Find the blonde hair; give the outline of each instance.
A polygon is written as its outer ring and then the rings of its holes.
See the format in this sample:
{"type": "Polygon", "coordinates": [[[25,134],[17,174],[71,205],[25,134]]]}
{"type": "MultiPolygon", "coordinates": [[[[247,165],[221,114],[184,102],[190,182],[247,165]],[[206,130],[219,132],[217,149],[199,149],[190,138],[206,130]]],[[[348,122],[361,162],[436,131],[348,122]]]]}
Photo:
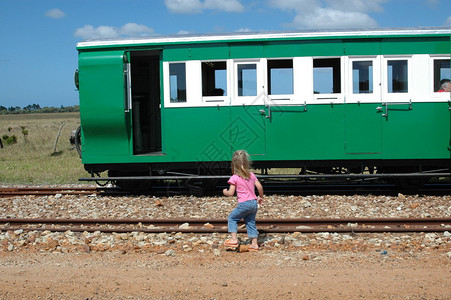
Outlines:
{"type": "Polygon", "coordinates": [[[232,173],[237,175],[247,180],[250,176],[250,167],[251,163],[249,154],[244,150],[238,150],[233,153],[233,154],[231,163],[232,173]]]}

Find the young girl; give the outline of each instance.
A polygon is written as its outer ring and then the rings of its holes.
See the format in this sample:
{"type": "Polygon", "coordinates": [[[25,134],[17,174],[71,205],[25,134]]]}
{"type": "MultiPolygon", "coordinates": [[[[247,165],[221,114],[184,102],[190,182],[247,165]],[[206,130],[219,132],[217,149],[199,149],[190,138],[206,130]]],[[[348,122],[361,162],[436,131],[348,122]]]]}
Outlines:
{"type": "Polygon", "coordinates": [[[258,238],[258,233],[255,220],[258,208],[258,204],[262,204],[263,192],[263,187],[254,174],[255,173],[250,172],[250,159],[248,153],[242,149],[234,152],[231,163],[231,167],[233,175],[228,181],[230,185],[229,189],[224,189],[222,193],[226,196],[233,196],[236,190],[238,203],[237,207],[232,211],[228,217],[228,232],[231,233],[231,238],[225,241],[224,245],[227,247],[238,247],[237,228],[237,223],[242,219],[244,220],[246,227],[248,236],[252,241],[248,251],[258,251],[258,246],[257,242],[258,238]],[[259,195],[258,199],[255,193],[255,187],[257,188],[259,195]]]}

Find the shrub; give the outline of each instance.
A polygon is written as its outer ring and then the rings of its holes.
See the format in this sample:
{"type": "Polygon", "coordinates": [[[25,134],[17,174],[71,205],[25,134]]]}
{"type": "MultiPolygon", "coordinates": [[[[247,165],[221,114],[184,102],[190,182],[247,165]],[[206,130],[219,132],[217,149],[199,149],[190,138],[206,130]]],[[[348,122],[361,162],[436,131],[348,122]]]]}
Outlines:
{"type": "Polygon", "coordinates": [[[17,142],[17,137],[14,135],[7,137],[6,141],[5,139],[5,144],[7,145],[16,144],[17,142]]]}
{"type": "Polygon", "coordinates": [[[27,137],[29,132],[28,131],[25,127],[26,126],[21,126],[22,130],[23,131],[21,131],[24,137],[25,142],[26,141],[26,137],[27,137]]]}

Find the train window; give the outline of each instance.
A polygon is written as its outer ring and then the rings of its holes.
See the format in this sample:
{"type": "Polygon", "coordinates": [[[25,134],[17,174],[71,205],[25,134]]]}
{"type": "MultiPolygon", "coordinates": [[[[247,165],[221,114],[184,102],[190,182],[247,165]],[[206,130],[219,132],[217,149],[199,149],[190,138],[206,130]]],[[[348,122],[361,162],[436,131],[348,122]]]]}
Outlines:
{"type": "Polygon", "coordinates": [[[387,93],[408,93],[408,60],[387,60],[387,93]]]}
{"type": "Polygon", "coordinates": [[[437,92],[441,90],[441,84],[442,80],[451,79],[450,63],[450,59],[435,59],[433,64],[434,82],[434,91],[437,92]]]}
{"type": "Polygon", "coordinates": [[[293,94],[293,62],[292,58],[287,60],[268,60],[267,64],[268,80],[268,91],[269,95],[288,95],[293,94]]]}
{"type": "Polygon", "coordinates": [[[354,94],[369,94],[373,93],[373,61],[353,61],[352,66],[352,78],[353,90],[352,88],[354,94]]]}
{"type": "Polygon", "coordinates": [[[319,59],[313,59],[313,76],[314,94],[328,94],[341,93],[341,71],[340,58],[323,58],[319,59]]]}
{"type": "Polygon", "coordinates": [[[186,102],[186,68],[185,63],[169,63],[170,82],[169,80],[170,88],[170,102],[173,103],[182,102],[186,102]]]}
{"type": "Polygon", "coordinates": [[[238,64],[237,72],[238,70],[237,78],[238,96],[257,96],[257,64],[253,63],[247,63],[245,64],[238,64]]]}
{"type": "Polygon", "coordinates": [[[227,96],[227,69],[225,61],[217,61],[213,62],[202,62],[202,94],[204,97],[217,96],[227,96]]]}

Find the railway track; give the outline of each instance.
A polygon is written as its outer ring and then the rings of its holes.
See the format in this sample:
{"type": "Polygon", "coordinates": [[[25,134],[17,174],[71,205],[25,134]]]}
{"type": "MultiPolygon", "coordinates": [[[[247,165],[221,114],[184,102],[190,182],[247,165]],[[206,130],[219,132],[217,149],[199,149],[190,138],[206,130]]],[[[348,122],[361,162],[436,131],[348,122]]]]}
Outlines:
{"type": "Polygon", "coordinates": [[[14,187],[10,188],[0,188],[0,198],[19,196],[26,196],[30,195],[41,196],[55,195],[59,194],[68,195],[87,195],[98,194],[119,193],[120,191],[115,188],[93,187],[14,187]]]}
{"type": "MultiPolygon", "coordinates": [[[[266,194],[289,194],[300,195],[323,194],[396,194],[399,192],[406,194],[445,195],[451,194],[451,184],[447,183],[427,184],[420,189],[408,190],[400,190],[396,185],[390,184],[368,184],[356,183],[338,184],[333,182],[329,183],[313,184],[305,184],[289,182],[266,182],[264,186],[266,194]]],[[[0,188],[0,198],[31,195],[39,196],[54,195],[60,194],[65,195],[106,195],[115,196],[141,194],[155,195],[159,196],[184,195],[194,195],[198,196],[209,195],[218,195],[225,186],[218,186],[214,189],[209,191],[205,190],[200,186],[192,186],[173,184],[163,184],[155,185],[145,191],[137,190],[126,190],[116,187],[26,187],[0,188]]]]}
{"type": "MultiPolygon", "coordinates": [[[[93,232],[97,231],[122,233],[129,232],[159,233],[166,232],[201,233],[227,233],[227,220],[223,219],[109,219],[18,219],[2,218],[0,222],[0,231],[14,231],[20,229],[30,231],[46,231],[63,232],[67,231],[80,232],[93,232]]],[[[280,233],[301,232],[305,233],[328,232],[353,233],[384,232],[442,232],[451,230],[451,218],[349,218],[345,219],[257,219],[257,225],[261,233],[280,233]]],[[[239,232],[245,232],[244,226],[240,226],[239,232]]]]}

